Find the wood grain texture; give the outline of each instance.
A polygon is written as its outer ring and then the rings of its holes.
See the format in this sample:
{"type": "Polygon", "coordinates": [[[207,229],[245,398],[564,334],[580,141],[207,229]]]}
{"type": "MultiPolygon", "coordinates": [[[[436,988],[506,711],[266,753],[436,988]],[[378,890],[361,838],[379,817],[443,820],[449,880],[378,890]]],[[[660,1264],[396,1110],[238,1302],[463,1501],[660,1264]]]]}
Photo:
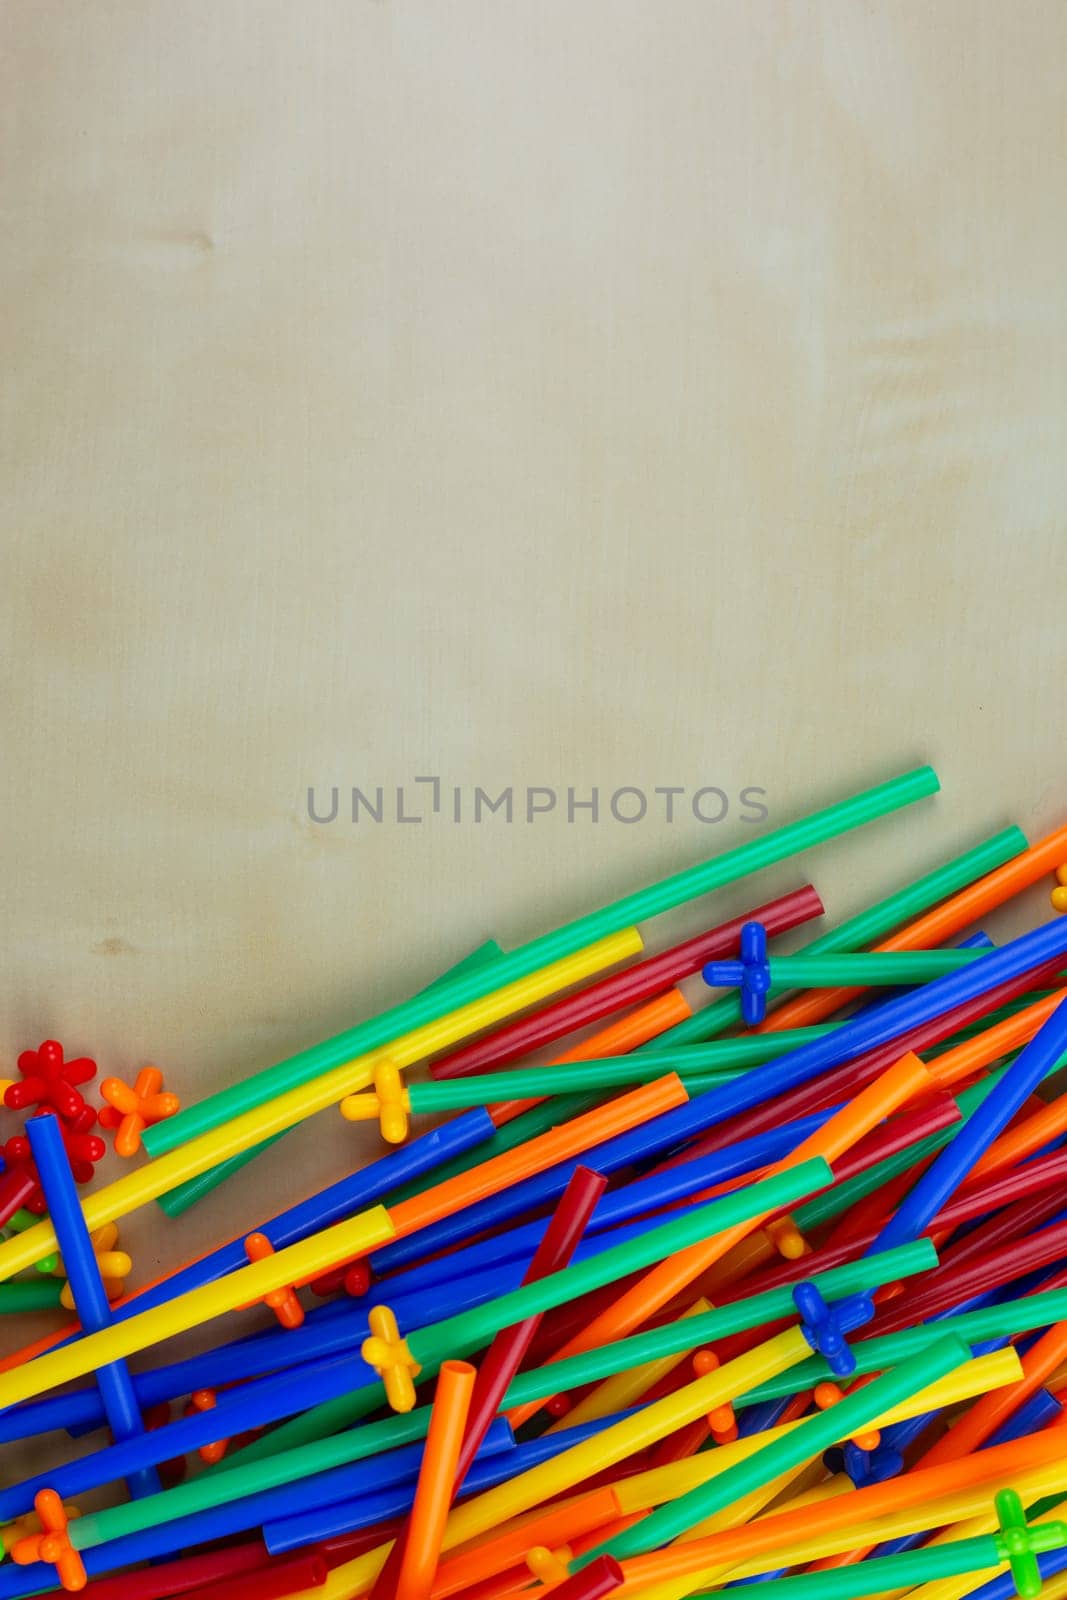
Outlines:
{"type": "MultiPolygon", "coordinates": [[[[667,0],[304,0],[7,0],[1,8],[4,577],[4,821],[0,879],[9,950],[0,975],[0,1055],[54,1035],[123,1075],[152,1060],[191,1098],[328,1033],[421,984],[491,933],[508,945],[746,835],[735,805],[723,824],[567,820],[565,804],[533,823],[312,824],[307,785],[387,789],[436,773],[449,785],[613,791],[620,786],[762,786],[775,821],[926,758],[943,774],[944,797],[810,862],[834,916],[843,914],[1012,819],[1034,833],[1064,819],[1067,765],[1059,736],[1067,453],[1064,7],[1056,0],[870,0],[667,0]]],[[[256,1167],[176,1231],[138,1226],[141,1272],[258,1217],[256,1167]]],[[[372,1145],[370,1134],[321,1117],[274,1170],[277,1201],[372,1145]]],[[[761,896],[802,881],[786,867],[759,880],[761,896]]],[[[702,907],[665,930],[679,938],[705,921],[702,907]]],[[[746,903],[742,888],[715,902],[724,915],[746,903]]]]}

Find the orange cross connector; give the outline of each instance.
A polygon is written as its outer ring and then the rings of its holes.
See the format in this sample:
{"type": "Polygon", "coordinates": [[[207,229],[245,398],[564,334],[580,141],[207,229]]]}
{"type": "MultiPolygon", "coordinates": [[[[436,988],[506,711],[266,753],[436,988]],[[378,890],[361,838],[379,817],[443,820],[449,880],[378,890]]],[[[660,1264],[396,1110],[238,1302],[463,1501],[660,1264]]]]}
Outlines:
{"type": "MultiPolygon", "coordinates": [[[[713,1439],[720,1444],[732,1442],[738,1438],[739,1432],[733,1407],[730,1403],[726,1403],[709,1413],[707,1420],[713,1439]]],[[[692,1364],[695,1375],[701,1378],[718,1369],[721,1363],[717,1355],[709,1350],[700,1350],[693,1355],[692,1364]]]]}
{"type": "Polygon", "coordinates": [[[12,1560],[21,1566],[44,1562],[55,1566],[62,1588],[70,1593],[86,1587],[87,1575],[80,1553],[74,1548],[68,1533],[68,1514],[58,1494],[53,1490],[46,1488],[35,1494],[34,1505],[42,1530],[17,1539],[11,1550],[12,1560]]]}
{"type": "Polygon", "coordinates": [[[150,1066],[140,1071],[132,1087],[116,1077],[106,1078],[100,1085],[100,1092],[106,1103],[98,1118],[103,1127],[117,1130],[114,1143],[116,1152],[123,1157],[133,1157],[141,1147],[142,1135],[147,1127],[174,1115],[181,1109],[177,1095],[162,1091],[163,1077],[158,1068],[150,1066]]]}
{"type": "MultiPolygon", "coordinates": [[[[214,1389],[206,1388],[193,1391],[184,1411],[184,1416],[189,1417],[215,1409],[217,1402],[217,1394],[214,1389]]],[[[228,1437],[198,1447],[198,1455],[208,1465],[214,1465],[226,1455],[230,1441],[228,1437]]]]}
{"type": "MultiPolygon", "coordinates": [[[[816,1386],[813,1397],[817,1408],[821,1411],[827,1410],[838,1403],[844,1396],[844,1391],[835,1383],[824,1381],[816,1386]]],[[[852,1436],[852,1442],[860,1450],[872,1452],[878,1448],[881,1441],[881,1434],[877,1429],[860,1432],[852,1436]]]]}
{"type": "MultiPolygon", "coordinates": [[[[272,1291],[264,1297],[263,1303],[273,1310],[282,1328],[293,1329],[300,1327],[305,1320],[305,1313],[294,1286],[289,1285],[272,1291]]],[[[263,1233],[256,1232],[247,1236],[244,1242],[245,1252],[250,1263],[255,1263],[266,1259],[275,1254],[274,1246],[263,1233]]]]}
{"type": "Polygon", "coordinates": [[[368,1320],[372,1335],[362,1343],[361,1352],[364,1360],[378,1372],[383,1381],[388,1402],[395,1412],[409,1413],[415,1406],[414,1378],[422,1369],[412,1355],[406,1341],[401,1337],[396,1317],[388,1306],[378,1305],[371,1309],[368,1320]]]}

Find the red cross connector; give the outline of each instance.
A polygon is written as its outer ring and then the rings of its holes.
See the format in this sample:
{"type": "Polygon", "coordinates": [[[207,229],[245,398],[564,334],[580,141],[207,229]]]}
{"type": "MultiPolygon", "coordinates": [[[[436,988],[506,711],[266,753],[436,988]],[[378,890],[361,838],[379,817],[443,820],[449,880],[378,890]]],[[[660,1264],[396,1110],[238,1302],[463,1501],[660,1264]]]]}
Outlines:
{"type": "Polygon", "coordinates": [[[76,1086],[93,1080],[98,1067],[91,1058],[83,1057],[65,1061],[62,1043],[46,1039],[37,1049],[24,1051],[18,1056],[17,1067],[22,1080],[9,1082],[4,1093],[4,1102],[9,1109],[18,1110],[35,1107],[52,1109],[62,1120],[75,1121],[86,1108],[86,1102],[76,1086]]]}

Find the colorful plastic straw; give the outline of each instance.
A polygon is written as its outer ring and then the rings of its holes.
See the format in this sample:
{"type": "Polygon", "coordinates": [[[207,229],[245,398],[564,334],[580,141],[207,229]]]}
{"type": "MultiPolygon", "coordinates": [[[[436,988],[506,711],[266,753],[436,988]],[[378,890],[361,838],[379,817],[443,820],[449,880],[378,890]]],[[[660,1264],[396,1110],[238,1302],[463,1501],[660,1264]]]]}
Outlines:
{"type": "Polygon", "coordinates": [[[397,1580],[396,1600],[429,1600],[439,1558],[443,1534],[456,1484],[456,1471],[476,1376],[475,1369],[467,1363],[448,1361],[441,1366],[423,1458],[397,1580]]]}
{"type": "MultiPolygon", "coordinates": [[[[1027,849],[1026,836],[1013,826],[993,836],[803,945],[797,954],[811,954],[856,951],[900,929],[901,925],[939,907],[999,866],[1027,849]]],[[[664,1042],[672,1046],[709,1039],[741,1021],[740,1000],[734,995],[723,995],[682,1024],[664,1042]]],[[[978,918],[966,916],[939,938],[934,933],[902,948],[934,948],[978,918]]],[[[765,1031],[778,1026],[777,1018],[783,1015],[782,1027],[798,1026],[803,1019],[784,1020],[785,1007],[794,1004],[789,1000],[769,1017],[763,1026],[765,1031]]],[[[818,1021],[832,1013],[832,1006],[811,1021],[818,1021]]],[[[819,999],[819,994],[798,997],[800,1001],[819,999]]],[[[875,948],[888,948],[888,942],[875,948]]]]}
{"type": "MultiPolygon", "coordinates": [[[[465,1426],[453,1470],[454,1493],[458,1493],[515,1374],[528,1351],[540,1321],[539,1314],[500,1330],[478,1368],[469,1401],[465,1426]]],[[[537,1248],[523,1282],[537,1282],[568,1264],[607,1185],[604,1176],[580,1166],[572,1177],[537,1248]]],[[[370,1600],[391,1600],[406,1553],[407,1528],[398,1534],[394,1547],[374,1586],[370,1600]]]]}
{"type": "Polygon", "coordinates": [[[493,965],[388,1010],[375,1019],[215,1095],[151,1130],[145,1144],[153,1157],[225,1123],[254,1105],[261,1105],[355,1057],[392,1042],[402,1033],[427,1025],[447,1012],[592,943],[846,832],[937,792],[940,783],[930,767],[922,767],[795,822],[767,832],[713,859],[628,896],[505,955],[493,965]]]}
{"type": "MultiPolygon", "coordinates": [[[[57,1117],[50,1113],[33,1116],[27,1124],[27,1132],[78,1313],[85,1331],[106,1335],[112,1324],[109,1302],[91,1238],[85,1226],[82,1211],[57,1117]]],[[[122,1359],[100,1365],[94,1374],[108,1422],[116,1441],[135,1438],[145,1431],[129,1370],[122,1359]]],[[[149,1466],[131,1473],[127,1481],[131,1495],[137,1498],[158,1492],[160,1484],[157,1472],[149,1466]]]]}
{"type": "MultiPolygon", "coordinates": [[[[344,1063],[311,1084],[303,1085],[254,1108],[88,1196],[83,1209],[89,1231],[125,1216],[182,1183],[214,1167],[228,1157],[290,1127],[373,1082],[373,1067],[363,1060],[344,1063]]],[[[621,958],[641,945],[639,937],[632,929],[498,991],[393,1046],[397,1063],[416,1061],[431,1050],[477,1030],[621,958]]],[[[55,1245],[54,1232],[47,1220],[0,1246],[0,1280],[43,1258],[55,1245]]],[[[161,1123],[147,1132],[158,1132],[166,1125],[161,1123]]]]}
{"type": "Polygon", "coordinates": [[[609,976],[526,1017],[471,1042],[430,1064],[430,1075],[439,1081],[501,1067],[626,1006],[640,1003],[699,970],[707,960],[735,952],[745,921],[759,920],[770,938],[823,914],[822,902],[810,884],[776,899],[635,965],[624,973],[609,976]]]}

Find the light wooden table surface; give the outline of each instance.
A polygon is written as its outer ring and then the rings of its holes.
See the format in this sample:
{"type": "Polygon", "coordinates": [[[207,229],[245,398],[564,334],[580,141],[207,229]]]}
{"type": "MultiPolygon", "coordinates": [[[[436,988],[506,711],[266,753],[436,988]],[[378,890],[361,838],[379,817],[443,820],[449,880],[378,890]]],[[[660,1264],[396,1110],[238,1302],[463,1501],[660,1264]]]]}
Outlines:
{"type": "MultiPolygon", "coordinates": [[[[740,790],[763,789],[772,823],[929,758],[944,777],[944,796],[811,860],[809,869],[837,918],[1012,820],[1035,835],[1067,817],[1062,721],[1067,430],[1066,13],[1060,1],[780,0],[509,0],[7,0],[0,9],[3,548],[3,898],[8,952],[0,973],[0,1065],[49,1034],[124,1075],[153,1060],[190,1099],[329,1033],[420,985],[491,932],[508,945],[746,836],[740,790]],[[517,816],[470,817],[476,787],[515,792],[517,816]],[[344,820],[352,786],[383,791],[383,822],[344,820]],[[615,821],[609,798],[623,786],[651,797],[645,821],[615,821]],[[730,804],[720,824],[694,818],[692,793],[717,786],[730,804]],[[312,822],[306,798],[338,786],[339,820],[312,822]],[[556,810],[524,821],[528,787],[556,790],[556,810]],[[657,787],[685,790],[669,825],[657,787]],[[598,787],[602,816],[566,810],[598,787]]],[[[254,1168],[176,1234],[142,1217],[133,1231],[141,1273],[259,1219],[265,1186],[279,1203],[373,1146],[329,1116],[293,1140],[270,1176],[254,1168]]],[[[771,893],[803,880],[800,865],[759,881],[771,893]]],[[[695,928],[697,912],[652,935],[653,941],[695,928]]]]}

